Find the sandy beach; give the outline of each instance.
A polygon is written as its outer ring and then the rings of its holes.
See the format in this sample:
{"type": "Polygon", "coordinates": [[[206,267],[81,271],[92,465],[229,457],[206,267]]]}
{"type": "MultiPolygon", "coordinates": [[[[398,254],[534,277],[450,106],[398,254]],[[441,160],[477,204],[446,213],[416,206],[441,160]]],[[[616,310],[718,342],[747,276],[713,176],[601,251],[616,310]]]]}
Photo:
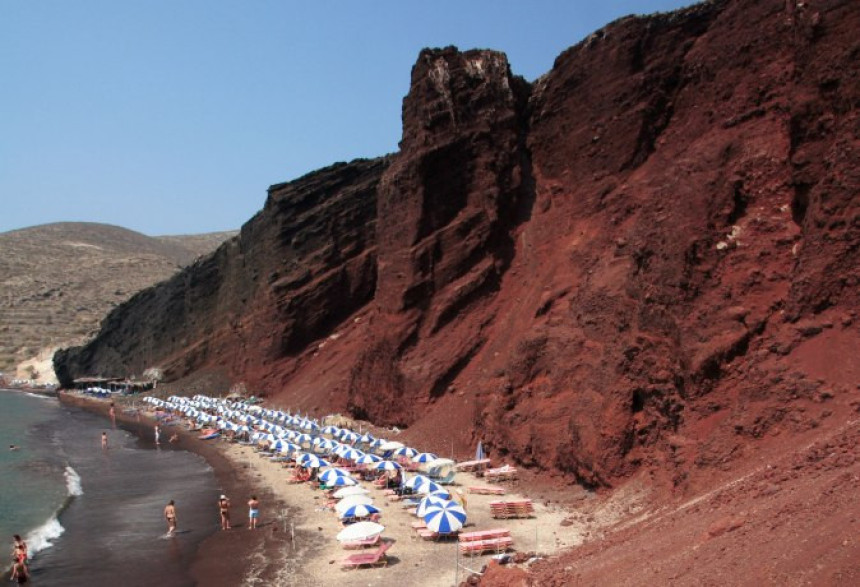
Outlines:
{"type": "MultiPolygon", "coordinates": [[[[232,500],[233,530],[217,532],[202,542],[190,572],[199,584],[293,586],[311,583],[371,586],[415,585],[425,587],[440,587],[458,584],[490,562],[492,555],[460,556],[455,540],[432,541],[421,539],[411,525],[418,519],[398,501],[389,501],[382,490],[363,482],[382,514],[383,539],[395,541],[388,552],[388,566],[343,570],[339,561],[358,551],[343,549],[335,537],[342,527],[335,513],[323,506],[327,500],[322,491],[307,483],[291,484],[286,481],[292,474],[282,463],[269,460],[250,446],[219,440],[202,441],[179,425],[165,429],[166,433],[179,432],[180,440],[174,447],[199,453],[211,464],[224,493],[232,500]],[[251,495],[259,496],[262,505],[259,528],[253,531],[247,527],[247,502],[251,495]]],[[[470,473],[458,472],[452,489],[465,493],[469,518],[463,532],[501,528],[509,529],[516,552],[545,556],[582,542],[584,525],[569,522],[570,512],[561,506],[534,500],[534,516],[520,519],[493,519],[489,505],[493,500],[530,498],[519,481],[490,483],[470,473]],[[504,497],[468,493],[469,486],[491,486],[505,488],[504,497]]],[[[151,437],[155,412],[127,413],[128,405],[118,405],[118,424],[147,438],[151,437]]],[[[71,394],[62,394],[65,402],[107,414],[108,402],[71,394]]],[[[218,517],[213,502],[213,518],[218,517]]]]}

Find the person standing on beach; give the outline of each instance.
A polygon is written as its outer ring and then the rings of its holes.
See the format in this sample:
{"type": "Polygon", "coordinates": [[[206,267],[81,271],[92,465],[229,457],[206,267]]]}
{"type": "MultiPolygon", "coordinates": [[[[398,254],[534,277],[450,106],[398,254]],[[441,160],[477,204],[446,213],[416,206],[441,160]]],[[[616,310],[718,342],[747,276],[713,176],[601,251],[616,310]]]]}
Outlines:
{"type": "Polygon", "coordinates": [[[101,444],[103,449],[107,449],[108,447],[108,438],[106,432],[102,432],[101,440],[101,444]]]}
{"type": "Polygon", "coordinates": [[[222,530],[231,529],[230,520],[230,502],[228,498],[223,493],[218,501],[218,505],[220,514],[221,522],[221,526],[222,530]]]}
{"type": "Polygon", "coordinates": [[[154,435],[155,443],[156,445],[160,445],[160,429],[158,425],[156,424],[154,428],[154,435]]]}
{"type": "Polygon", "coordinates": [[[22,539],[20,535],[15,534],[13,537],[13,556],[15,559],[25,563],[27,562],[28,555],[27,550],[27,546],[26,542],[22,539]]]}
{"type": "Polygon", "coordinates": [[[114,401],[110,403],[109,413],[112,423],[115,427],[116,423],[116,414],[114,401]]]}
{"type": "Polygon", "coordinates": [[[259,501],[256,496],[251,496],[251,498],[248,502],[249,510],[249,529],[257,529],[257,522],[259,515],[259,501]]]}
{"type": "Polygon", "coordinates": [[[177,525],[176,520],[176,515],[175,504],[174,500],[170,500],[170,501],[164,510],[164,515],[168,525],[168,535],[171,536],[175,533],[177,525]]]}

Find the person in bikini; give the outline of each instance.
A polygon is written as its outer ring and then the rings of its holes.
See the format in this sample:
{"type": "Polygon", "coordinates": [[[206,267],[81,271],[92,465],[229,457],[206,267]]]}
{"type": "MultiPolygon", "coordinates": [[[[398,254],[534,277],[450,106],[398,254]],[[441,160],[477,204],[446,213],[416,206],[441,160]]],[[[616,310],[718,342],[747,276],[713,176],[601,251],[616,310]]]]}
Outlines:
{"type": "Polygon", "coordinates": [[[15,534],[13,537],[13,557],[21,562],[26,563],[28,556],[27,550],[27,546],[26,542],[22,539],[20,535],[15,534]]]}
{"type": "Polygon", "coordinates": [[[251,498],[248,502],[249,510],[249,529],[256,529],[259,515],[259,501],[256,496],[251,496],[251,498]]]}
{"type": "Polygon", "coordinates": [[[165,508],[164,511],[164,515],[168,525],[168,535],[172,535],[175,533],[177,524],[176,523],[176,516],[175,503],[172,499],[165,508]]]}
{"type": "Polygon", "coordinates": [[[230,520],[230,502],[228,498],[223,493],[218,501],[218,505],[220,514],[221,522],[221,526],[222,530],[231,529],[230,520]]]}

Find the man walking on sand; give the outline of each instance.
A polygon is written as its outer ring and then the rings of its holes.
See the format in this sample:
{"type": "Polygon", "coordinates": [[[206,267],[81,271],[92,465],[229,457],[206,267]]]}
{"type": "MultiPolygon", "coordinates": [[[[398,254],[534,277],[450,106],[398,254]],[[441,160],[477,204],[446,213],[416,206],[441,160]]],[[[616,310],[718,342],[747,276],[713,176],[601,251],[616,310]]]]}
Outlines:
{"type": "Polygon", "coordinates": [[[164,511],[164,515],[168,525],[168,535],[171,536],[175,533],[176,529],[176,516],[175,503],[172,499],[165,508],[164,511]]]}

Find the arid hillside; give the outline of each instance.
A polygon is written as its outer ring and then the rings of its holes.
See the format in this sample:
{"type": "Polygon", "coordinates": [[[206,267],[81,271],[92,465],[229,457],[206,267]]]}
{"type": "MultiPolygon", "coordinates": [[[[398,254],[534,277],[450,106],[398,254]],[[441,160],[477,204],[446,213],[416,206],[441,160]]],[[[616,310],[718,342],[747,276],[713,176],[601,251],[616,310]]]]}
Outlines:
{"type": "MultiPolygon", "coordinates": [[[[0,372],[5,372],[10,379],[16,376],[15,367],[46,352],[49,359],[53,349],[71,344],[80,344],[96,331],[102,318],[113,308],[140,290],[169,277],[198,256],[209,253],[236,232],[215,233],[204,235],[152,237],[118,227],[100,224],[68,222],[44,225],[0,233],[0,277],[3,295],[0,299],[0,372]]],[[[18,377],[29,377],[33,369],[26,369],[18,377]]],[[[53,373],[40,373],[49,378],[53,373]]]]}
{"type": "Polygon", "coordinates": [[[55,364],[64,383],[84,374],[138,372],[155,365],[189,391],[197,378],[217,373],[225,383],[239,381],[284,405],[315,413],[342,411],[379,423],[407,427],[407,437],[466,450],[481,438],[494,456],[592,488],[609,488],[644,470],[678,491],[694,491],[708,480],[708,472],[741,462],[772,434],[786,444],[799,435],[844,424],[857,394],[860,296],[860,79],[858,75],[860,3],[844,1],[725,0],[703,3],[675,13],[620,19],[558,56],[552,70],[531,84],[511,72],[504,54],[488,50],[427,49],[419,54],[404,104],[401,151],[385,159],[339,164],[271,189],[265,206],[227,245],[112,311],[92,343],[57,354],[55,364]]]}

